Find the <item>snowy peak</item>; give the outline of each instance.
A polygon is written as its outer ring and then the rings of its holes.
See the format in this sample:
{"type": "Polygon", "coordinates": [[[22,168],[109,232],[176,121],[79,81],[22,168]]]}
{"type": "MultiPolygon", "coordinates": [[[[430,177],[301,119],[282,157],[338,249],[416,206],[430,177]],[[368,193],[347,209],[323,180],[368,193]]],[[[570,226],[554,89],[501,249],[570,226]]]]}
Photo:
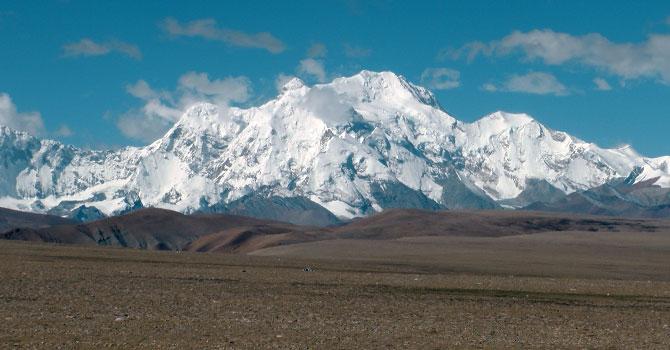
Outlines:
{"type": "Polygon", "coordinates": [[[9,147],[11,144],[19,142],[21,143],[34,142],[40,142],[36,138],[29,134],[25,132],[15,130],[3,125],[0,125],[0,147],[5,148],[9,147]]]}
{"type": "Polygon", "coordinates": [[[219,112],[219,107],[210,103],[197,103],[189,107],[175,125],[175,128],[185,127],[194,130],[214,130],[219,129],[222,124],[225,124],[225,120],[221,116],[219,112]]]}
{"type": "Polygon", "coordinates": [[[495,112],[473,123],[460,126],[464,132],[459,139],[459,143],[463,150],[467,175],[474,183],[491,197],[497,200],[507,200],[519,196],[527,187],[528,181],[543,180],[566,193],[584,190],[598,186],[614,178],[625,177],[644,160],[631,149],[603,149],[562,132],[549,129],[526,114],[516,114],[501,112],[495,112]]]}
{"type": "Polygon", "coordinates": [[[190,107],[164,136],[146,147],[103,152],[81,150],[0,127],[0,205],[25,210],[61,213],[83,206],[96,208],[108,216],[143,206],[166,208],[188,213],[200,210],[225,210],[252,202],[259,206],[263,198],[273,198],[275,209],[278,197],[293,205],[322,208],[339,217],[348,218],[365,215],[396,207],[426,208],[493,208],[520,198],[536,198],[543,193],[570,193],[600,186],[614,179],[630,177],[633,183],[653,179],[658,186],[670,187],[669,158],[643,158],[631,148],[604,149],[542,125],[528,115],[498,111],[471,123],[460,122],[443,110],[431,92],[391,72],[363,71],[355,75],[336,79],[330,83],[308,86],[296,78],[288,80],[277,97],[257,107],[239,108],[197,103],[190,107]]]}
{"type": "MultiPolygon", "coordinates": [[[[161,138],[148,147],[148,150],[163,148],[172,149],[176,147],[182,149],[182,151],[194,147],[206,147],[209,143],[211,147],[216,143],[215,149],[222,144],[230,140],[246,126],[246,122],[239,114],[237,109],[220,106],[209,103],[196,103],[187,109],[186,111],[173,127],[161,138]]],[[[207,152],[204,148],[200,150],[207,152]]]]}
{"type": "Polygon", "coordinates": [[[509,113],[502,111],[497,111],[484,117],[483,117],[474,123],[481,129],[489,130],[494,133],[523,126],[537,121],[527,114],[519,113],[520,114],[513,113],[509,113]]]}
{"type": "Polygon", "coordinates": [[[304,82],[300,79],[296,77],[293,77],[282,86],[281,91],[284,92],[292,90],[297,90],[302,88],[305,86],[304,82]]]}
{"type": "Polygon", "coordinates": [[[337,78],[330,84],[334,89],[351,97],[357,98],[363,101],[372,101],[379,100],[387,102],[405,102],[411,100],[416,100],[421,103],[436,107],[437,101],[433,94],[428,90],[422,87],[417,86],[409,82],[403,77],[389,71],[375,72],[364,70],[359,73],[350,77],[337,78]]]}
{"type": "Polygon", "coordinates": [[[665,157],[653,158],[647,158],[644,160],[644,164],[635,178],[635,183],[653,180],[651,184],[665,188],[670,187],[670,156],[665,157]]]}
{"type": "Polygon", "coordinates": [[[525,128],[525,132],[541,137],[543,136],[547,129],[527,114],[516,114],[497,111],[482,118],[470,124],[464,124],[467,133],[468,139],[463,141],[466,143],[476,142],[481,144],[489,142],[492,137],[507,135],[517,132],[524,132],[520,130],[525,128]]]}

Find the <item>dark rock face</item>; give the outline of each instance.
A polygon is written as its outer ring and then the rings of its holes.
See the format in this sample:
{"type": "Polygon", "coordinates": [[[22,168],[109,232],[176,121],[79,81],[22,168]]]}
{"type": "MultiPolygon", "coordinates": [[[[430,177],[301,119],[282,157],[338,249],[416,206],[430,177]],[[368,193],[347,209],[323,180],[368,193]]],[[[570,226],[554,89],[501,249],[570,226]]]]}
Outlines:
{"type": "Polygon", "coordinates": [[[106,217],[100,210],[93,206],[87,206],[79,201],[62,201],[55,207],[48,211],[48,214],[57,216],[70,218],[80,222],[86,222],[100,219],[106,217]]]}
{"type": "Polygon", "coordinates": [[[94,206],[88,207],[83,205],[73,210],[69,215],[69,217],[80,222],[86,222],[98,220],[107,217],[99,210],[94,206]]]}
{"type": "Polygon", "coordinates": [[[537,202],[544,203],[551,203],[561,199],[566,196],[564,193],[543,179],[531,179],[526,182],[526,189],[515,198],[500,201],[499,203],[517,208],[524,207],[537,202]]]}
{"type": "Polygon", "coordinates": [[[303,197],[285,197],[271,196],[267,197],[259,194],[246,196],[226,204],[219,204],[211,206],[204,210],[205,212],[220,213],[247,216],[261,219],[287,222],[300,225],[315,226],[326,226],[339,224],[340,220],[328,210],[308,199],[303,197]]]}
{"type": "Polygon", "coordinates": [[[445,207],[449,209],[496,209],[501,207],[496,202],[480,190],[477,189],[473,186],[468,186],[461,180],[456,172],[452,171],[437,183],[444,187],[442,198],[445,207]]]}
{"type": "Polygon", "coordinates": [[[422,193],[422,192],[414,190],[399,182],[375,182],[371,184],[371,193],[374,198],[383,209],[400,208],[412,208],[416,209],[437,210],[442,208],[438,203],[432,200],[422,193]]]}
{"type": "Polygon", "coordinates": [[[39,228],[57,225],[63,225],[72,224],[75,222],[69,219],[57,216],[31,213],[13,210],[4,208],[0,208],[0,232],[4,232],[12,229],[21,228],[39,228]]]}
{"type": "Polygon", "coordinates": [[[633,184],[626,179],[619,178],[602,185],[585,191],[572,193],[550,203],[537,202],[524,207],[530,210],[564,212],[615,216],[652,218],[665,218],[670,217],[670,189],[663,188],[653,185],[653,181],[641,182],[633,184]]]}

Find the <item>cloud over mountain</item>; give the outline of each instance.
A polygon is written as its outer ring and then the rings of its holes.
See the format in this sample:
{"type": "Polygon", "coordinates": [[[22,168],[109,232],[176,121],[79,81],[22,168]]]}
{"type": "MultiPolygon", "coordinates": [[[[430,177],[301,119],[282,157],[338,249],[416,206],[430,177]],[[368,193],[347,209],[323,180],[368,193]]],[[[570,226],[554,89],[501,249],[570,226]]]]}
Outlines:
{"type": "Polygon", "coordinates": [[[301,60],[297,69],[298,73],[305,74],[315,78],[319,82],[326,82],[326,73],[325,68],[322,61],[311,58],[307,58],[302,60],[301,60]]]}
{"type": "Polygon", "coordinates": [[[44,135],[46,130],[43,120],[39,112],[19,112],[16,106],[9,95],[5,93],[0,93],[0,125],[4,125],[17,130],[29,132],[34,135],[44,135]]]}
{"type": "Polygon", "coordinates": [[[174,91],[160,91],[153,89],[145,80],[140,80],[126,87],[127,92],[133,96],[143,101],[144,105],[140,108],[129,110],[118,118],[117,127],[127,137],[147,142],[153,141],[160,136],[179,119],[183,112],[192,104],[205,101],[216,105],[223,109],[227,108],[232,103],[240,103],[248,100],[251,92],[251,82],[245,77],[228,77],[221,79],[210,79],[208,74],[200,72],[187,72],[179,78],[177,86],[174,91]]]}

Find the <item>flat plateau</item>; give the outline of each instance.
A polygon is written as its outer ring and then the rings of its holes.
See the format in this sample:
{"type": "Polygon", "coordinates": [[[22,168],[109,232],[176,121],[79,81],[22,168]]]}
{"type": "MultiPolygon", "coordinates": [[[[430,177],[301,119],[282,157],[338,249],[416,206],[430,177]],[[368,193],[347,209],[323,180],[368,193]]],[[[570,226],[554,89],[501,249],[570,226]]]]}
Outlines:
{"type": "Polygon", "coordinates": [[[419,348],[424,349],[465,348],[668,348],[670,344],[670,236],[666,233],[594,232],[550,232],[538,234],[498,237],[414,237],[389,240],[346,239],[310,242],[257,250],[254,255],[147,251],[131,249],[55,245],[31,242],[0,241],[0,348],[84,349],[106,347],[124,349],[246,349],[275,348],[288,349],[419,348]]]}

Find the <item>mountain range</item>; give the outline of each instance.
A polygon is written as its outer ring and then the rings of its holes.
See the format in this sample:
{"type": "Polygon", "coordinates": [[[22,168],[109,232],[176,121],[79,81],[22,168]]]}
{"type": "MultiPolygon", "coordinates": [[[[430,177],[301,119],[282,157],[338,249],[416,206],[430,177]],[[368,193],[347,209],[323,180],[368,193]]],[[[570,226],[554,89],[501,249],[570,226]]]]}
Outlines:
{"type": "Polygon", "coordinates": [[[443,109],[431,92],[391,72],[363,71],[350,77],[338,78],[329,83],[308,86],[296,77],[285,84],[277,97],[257,107],[240,108],[201,103],[193,104],[163,137],[146,146],[101,151],[81,149],[0,126],[0,207],[53,215],[85,221],[126,213],[144,207],[157,207],[185,213],[226,213],[310,225],[329,225],[393,208],[440,209],[527,209],[586,212],[596,214],[653,217],[670,217],[670,157],[649,158],[640,155],[628,145],[609,150],[545,126],[528,115],[496,112],[471,123],[459,121],[443,109]]]}

